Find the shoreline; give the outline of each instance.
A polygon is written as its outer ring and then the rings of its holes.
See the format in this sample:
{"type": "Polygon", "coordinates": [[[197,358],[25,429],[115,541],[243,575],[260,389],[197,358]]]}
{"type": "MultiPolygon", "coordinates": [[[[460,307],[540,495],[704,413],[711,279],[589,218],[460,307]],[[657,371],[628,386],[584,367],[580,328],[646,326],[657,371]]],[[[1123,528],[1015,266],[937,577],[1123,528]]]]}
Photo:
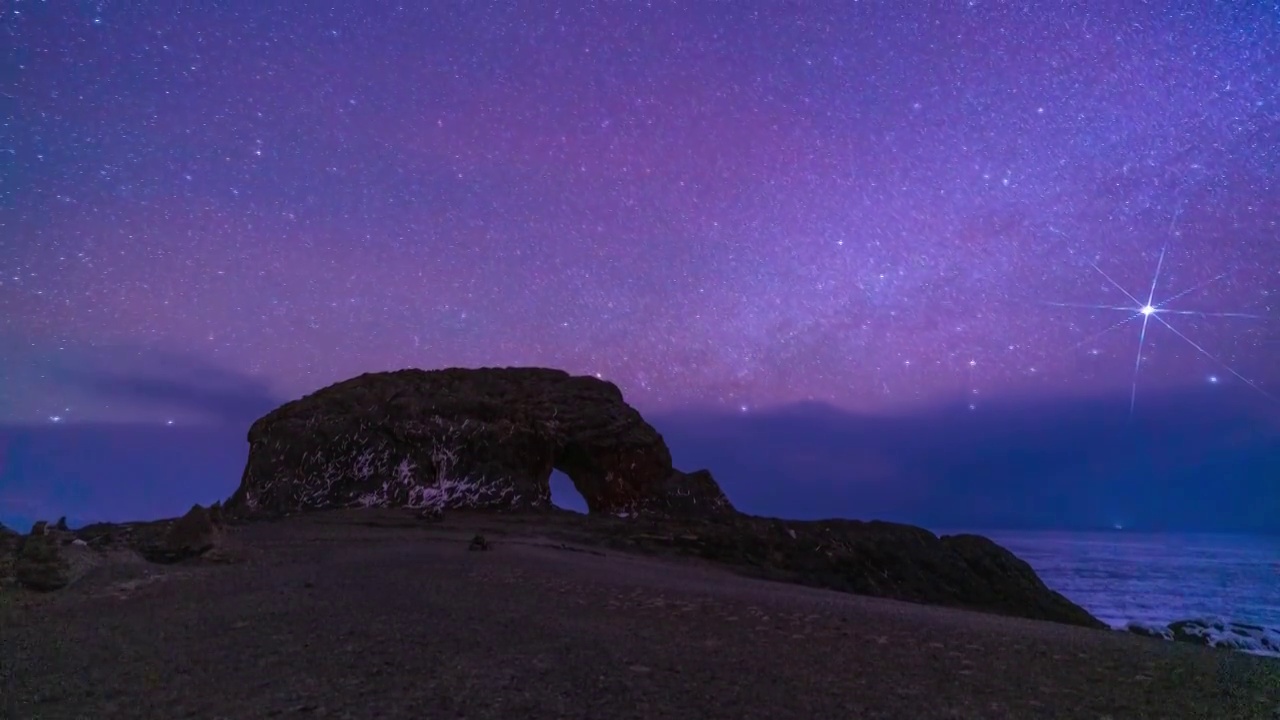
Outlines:
{"type": "Polygon", "coordinates": [[[983,531],[1032,565],[1047,584],[1076,602],[1113,629],[1186,642],[1215,645],[1266,657],[1280,657],[1280,597],[1273,562],[1280,539],[1264,535],[1213,533],[1189,533],[1014,531],[983,531]]]}

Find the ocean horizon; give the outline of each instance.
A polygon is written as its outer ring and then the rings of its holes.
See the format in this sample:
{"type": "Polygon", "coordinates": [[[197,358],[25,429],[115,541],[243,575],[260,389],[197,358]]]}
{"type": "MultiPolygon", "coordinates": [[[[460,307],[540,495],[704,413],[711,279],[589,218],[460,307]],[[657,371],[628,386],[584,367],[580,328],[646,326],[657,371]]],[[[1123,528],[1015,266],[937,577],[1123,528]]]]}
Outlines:
{"type": "Polygon", "coordinates": [[[1047,585],[1065,596],[1117,630],[1133,624],[1149,628],[1166,626],[1172,622],[1195,619],[1267,628],[1273,636],[1280,636],[1280,536],[1219,533],[1031,530],[969,530],[989,537],[1029,563],[1047,585]]]}

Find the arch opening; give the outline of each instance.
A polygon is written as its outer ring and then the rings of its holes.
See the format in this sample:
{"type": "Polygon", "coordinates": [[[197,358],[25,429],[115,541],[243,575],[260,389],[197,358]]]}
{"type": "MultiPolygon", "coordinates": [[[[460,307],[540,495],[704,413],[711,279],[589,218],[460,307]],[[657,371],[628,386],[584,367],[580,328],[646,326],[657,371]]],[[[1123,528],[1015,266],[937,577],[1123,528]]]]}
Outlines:
{"type": "Polygon", "coordinates": [[[551,502],[556,508],[584,514],[588,513],[588,507],[584,498],[568,475],[558,469],[553,469],[549,479],[551,502]]]}

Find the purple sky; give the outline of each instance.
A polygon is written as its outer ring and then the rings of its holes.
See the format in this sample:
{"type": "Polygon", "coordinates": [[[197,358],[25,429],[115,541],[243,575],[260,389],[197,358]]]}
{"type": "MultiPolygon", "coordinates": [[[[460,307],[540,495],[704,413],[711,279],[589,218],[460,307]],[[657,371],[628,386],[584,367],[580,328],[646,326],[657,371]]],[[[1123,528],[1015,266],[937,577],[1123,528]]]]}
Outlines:
{"type": "Polygon", "coordinates": [[[0,159],[0,422],[169,421],[175,413],[90,392],[67,373],[162,373],[173,356],[260,381],[275,397],[290,397],[367,370],[454,365],[548,365],[610,378],[642,409],[717,408],[739,412],[810,399],[861,413],[989,403],[999,398],[1114,396],[1121,414],[1130,401],[1141,315],[1163,249],[1154,301],[1164,309],[1252,315],[1248,318],[1159,313],[1150,318],[1136,394],[1185,385],[1280,394],[1280,11],[1259,3],[1094,3],[1088,11],[1053,2],[1031,11],[996,2],[602,3],[590,10],[544,3],[343,3],[321,10],[300,2],[126,3],[13,1],[4,7],[0,159]]]}

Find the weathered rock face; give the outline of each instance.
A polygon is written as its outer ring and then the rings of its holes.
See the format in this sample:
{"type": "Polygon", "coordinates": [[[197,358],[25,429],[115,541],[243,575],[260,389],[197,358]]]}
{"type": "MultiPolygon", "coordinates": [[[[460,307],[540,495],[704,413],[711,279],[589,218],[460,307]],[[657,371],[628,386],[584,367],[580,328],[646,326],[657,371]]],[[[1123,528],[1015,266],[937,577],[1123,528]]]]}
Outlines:
{"type": "Polygon", "coordinates": [[[542,368],[485,368],[481,369],[411,370],[366,374],[328,387],[281,407],[254,423],[249,432],[250,454],[240,486],[225,506],[229,515],[272,516],[300,510],[360,506],[398,506],[432,508],[549,508],[551,471],[557,468],[571,478],[593,514],[714,514],[733,511],[727,499],[707,471],[686,474],[674,469],[663,437],[623,400],[620,390],[609,382],[542,368]]]}

